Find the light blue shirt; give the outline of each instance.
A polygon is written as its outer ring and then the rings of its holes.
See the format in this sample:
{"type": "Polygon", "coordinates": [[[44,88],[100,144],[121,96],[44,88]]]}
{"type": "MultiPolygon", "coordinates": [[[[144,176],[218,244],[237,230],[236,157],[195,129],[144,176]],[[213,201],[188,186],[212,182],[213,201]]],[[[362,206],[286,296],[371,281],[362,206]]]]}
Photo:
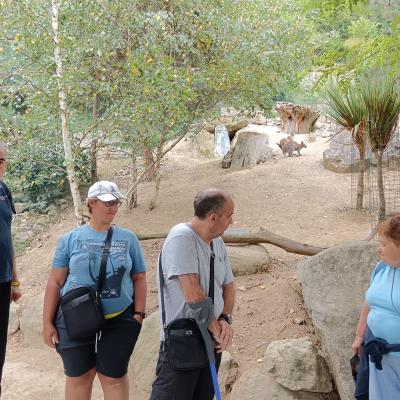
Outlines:
{"type": "MultiPolygon", "coordinates": [[[[400,269],[392,267],[380,261],[375,268],[372,274],[370,286],[366,293],[366,302],[370,308],[367,321],[369,327],[374,336],[385,340],[390,344],[400,344],[400,269]]],[[[400,352],[396,352],[395,355],[400,356],[400,352]]]]}
{"type": "MultiPolygon", "coordinates": [[[[101,295],[103,308],[106,315],[121,312],[131,304],[133,300],[134,289],[131,275],[147,271],[139,240],[131,231],[120,227],[114,226],[110,252],[107,262],[106,277],[101,295]]],[[[80,286],[87,286],[96,287],[100,266],[102,250],[107,233],[94,230],[88,225],[83,225],[61,237],[58,242],[53,262],[53,268],[69,268],[69,274],[60,295],[63,295],[70,290],[80,286]]]]}

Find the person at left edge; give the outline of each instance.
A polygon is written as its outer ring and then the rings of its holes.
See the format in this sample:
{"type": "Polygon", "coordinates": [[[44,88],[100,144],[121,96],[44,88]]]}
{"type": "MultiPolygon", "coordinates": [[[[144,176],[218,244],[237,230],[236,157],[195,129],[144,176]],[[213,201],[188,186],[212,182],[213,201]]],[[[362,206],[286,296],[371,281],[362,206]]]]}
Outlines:
{"type": "MultiPolygon", "coordinates": [[[[10,304],[11,301],[17,301],[21,296],[20,285],[17,275],[15,257],[12,241],[11,230],[12,215],[15,211],[12,200],[11,193],[5,183],[0,180],[0,397],[1,395],[1,383],[3,367],[5,360],[10,304]]],[[[0,178],[2,178],[7,166],[7,147],[5,143],[0,142],[0,178]]]]}
{"type": "Polygon", "coordinates": [[[88,193],[87,206],[91,217],[89,223],[67,233],[58,242],[45,294],[43,317],[43,336],[46,344],[56,349],[62,359],[66,376],[65,393],[65,400],[90,400],[94,377],[99,377],[105,400],[129,400],[129,388],[127,374],[128,363],[141,329],[142,322],[145,315],[146,291],[146,266],[138,239],[131,231],[114,225],[110,252],[107,262],[106,277],[101,297],[106,323],[95,353],[95,338],[84,342],[71,340],[68,336],[62,314],[58,305],[60,296],[79,286],[96,286],[100,265],[102,250],[108,230],[112,223],[124,196],[120,192],[116,184],[108,181],[100,181],[91,186],[88,193]]]}

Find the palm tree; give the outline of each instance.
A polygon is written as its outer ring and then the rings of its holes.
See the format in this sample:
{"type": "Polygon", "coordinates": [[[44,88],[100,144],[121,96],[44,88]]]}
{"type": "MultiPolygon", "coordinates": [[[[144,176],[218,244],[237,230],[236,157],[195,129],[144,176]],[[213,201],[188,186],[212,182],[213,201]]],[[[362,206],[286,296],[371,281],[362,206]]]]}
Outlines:
{"type": "Polygon", "coordinates": [[[367,76],[361,80],[361,95],[365,106],[366,114],[365,127],[366,133],[371,149],[375,156],[377,161],[377,182],[379,198],[378,221],[384,220],[386,213],[383,179],[382,162],[383,153],[391,140],[397,127],[400,110],[400,101],[399,94],[395,87],[395,80],[385,73],[376,73],[372,76],[367,76]]]}
{"type": "Polygon", "coordinates": [[[332,80],[329,85],[327,91],[327,108],[326,113],[330,119],[334,121],[338,125],[349,131],[358,150],[359,154],[359,170],[357,188],[357,192],[356,209],[363,209],[364,186],[366,141],[365,128],[365,119],[366,113],[359,87],[355,83],[351,83],[347,91],[344,93],[340,90],[338,82],[332,80]]]}

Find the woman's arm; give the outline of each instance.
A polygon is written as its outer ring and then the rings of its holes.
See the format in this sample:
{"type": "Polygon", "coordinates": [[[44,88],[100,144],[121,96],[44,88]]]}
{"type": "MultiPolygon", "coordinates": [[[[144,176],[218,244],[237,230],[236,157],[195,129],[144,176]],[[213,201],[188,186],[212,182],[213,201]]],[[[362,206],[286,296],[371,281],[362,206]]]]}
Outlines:
{"type": "Polygon", "coordinates": [[[364,303],[361,308],[359,320],[356,332],[356,336],[354,341],[352,345],[352,349],[353,353],[357,353],[359,356],[361,351],[361,346],[363,342],[365,333],[367,326],[367,319],[370,308],[368,304],[364,303]]]}
{"type": "MultiPolygon", "coordinates": [[[[146,275],[145,271],[132,275],[132,279],[134,287],[134,297],[135,311],[141,312],[145,312],[146,308],[147,286],[146,275]]],[[[143,323],[143,318],[137,314],[133,317],[139,321],[137,322],[143,323]]]]}
{"type": "Polygon", "coordinates": [[[59,293],[64,284],[68,274],[68,267],[63,268],[53,268],[50,273],[47,284],[45,293],[43,313],[43,337],[44,341],[49,347],[54,348],[55,344],[59,342],[57,331],[54,324],[54,319],[58,304],[59,304],[59,293]]]}

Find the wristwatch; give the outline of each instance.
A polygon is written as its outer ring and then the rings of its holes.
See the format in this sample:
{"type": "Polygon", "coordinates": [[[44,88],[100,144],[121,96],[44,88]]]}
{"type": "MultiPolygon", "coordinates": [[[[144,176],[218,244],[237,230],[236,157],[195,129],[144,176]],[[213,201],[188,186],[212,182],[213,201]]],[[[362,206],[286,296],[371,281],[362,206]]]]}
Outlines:
{"type": "Polygon", "coordinates": [[[135,311],[134,310],[134,315],[138,315],[144,319],[145,319],[146,315],[146,314],[145,312],[135,311]]]}
{"type": "Polygon", "coordinates": [[[233,320],[231,314],[226,314],[222,313],[219,317],[218,320],[224,320],[230,325],[232,324],[233,320]]]}

